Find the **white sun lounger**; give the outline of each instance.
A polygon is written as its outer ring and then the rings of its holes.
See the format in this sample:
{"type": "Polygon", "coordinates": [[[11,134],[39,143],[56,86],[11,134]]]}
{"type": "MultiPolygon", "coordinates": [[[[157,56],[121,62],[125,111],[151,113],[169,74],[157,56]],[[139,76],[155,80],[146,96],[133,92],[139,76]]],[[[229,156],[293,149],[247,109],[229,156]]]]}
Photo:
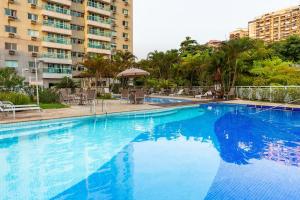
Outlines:
{"type": "Polygon", "coordinates": [[[37,105],[33,104],[25,105],[15,105],[12,103],[8,101],[0,101],[0,112],[11,112],[13,113],[13,117],[15,120],[15,115],[17,114],[14,114],[18,111],[29,111],[36,110],[41,111],[41,108],[37,105]]]}
{"type": "Polygon", "coordinates": [[[176,93],[168,95],[171,96],[181,96],[183,94],[184,90],[185,89],[181,89],[176,93]]]}
{"type": "Polygon", "coordinates": [[[197,98],[201,99],[205,97],[208,98],[209,97],[213,97],[213,95],[212,90],[211,92],[210,90],[205,93],[206,94],[200,95],[196,95],[195,98],[197,98]]]}

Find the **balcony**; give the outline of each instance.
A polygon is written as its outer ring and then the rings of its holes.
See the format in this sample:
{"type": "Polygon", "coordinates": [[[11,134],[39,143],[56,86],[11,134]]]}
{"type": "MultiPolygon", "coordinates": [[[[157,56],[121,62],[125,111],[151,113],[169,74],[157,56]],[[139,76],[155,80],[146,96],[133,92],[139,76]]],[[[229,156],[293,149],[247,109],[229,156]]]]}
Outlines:
{"type": "Polygon", "coordinates": [[[96,3],[94,2],[88,1],[87,6],[88,4],[87,9],[87,10],[94,13],[98,13],[103,15],[110,16],[111,14],[111,9],[108,7],[103,7],[100,3],[96,3]]]}
{"type": "Polygon", "coordinates": [[[45,63],[49,63],[66,64],[70,64],[70,65],[72,64],[71,55],[67,54],[59,53],[45,53],[42,55],[42,59],[45,63]]]}
{"type": "Polygon", "coordinates": [[[105,32],[98,30],[89,30],[88,33],[88,38],[91,39],[105,41],[109,42],[111,41],[112,33],[110,32],[105,31],[105,32]]]}
{"type": "Polygon", "coordinates": [[[55,2],[56,3],[65,5],[70,6],[71,6],[72,3],[71,0],[51,0],[51,2],[55,2]]]}
{"type": "Polygon", "coordinates": [[[47,47],[61,49],[71,50],[72,48],[71,42],[70,39],[69,39],[54,37],[44,36],[42,42],[42,46],[47,47]]]}
{"type": "Polygon", "coordinates": [[[43,8],[45,8],[42,11],[42,15],[50,16],[55,18],[71,21],[72,18],[70,14],[70,10],[68,9],[66,9],[59,7],[45,4],[43,8]]]}
{"type": "Polygon", "coordinates": [[[111,29],[112,20],[108,18],[109,19],[104,19],[100,17],[96,16],[92,16],[90,15],[86,18],[88,19],[87,21],[88,25],[92,25],[92,26],[104,28],[109,29],[111,29]]]}
{"type": "Polygon", "coordinates": [[[47,20],[44,20],[43,22],[42,31],[56,33],[66,35],[72,35],[72,32],[70,28],[70,25],[65,23],[55,22],[47,20]]]}
{"type": "Polygon", "coordinates": [[[100,0],[103,2],[109,4],[111,3],[111,0],[100,0]]]}
{"type": "Polygon", "coordinates": [[[43,78],[54,79],[60,79],[66,77],[72,77],[72,71],[71,67],[67,68],[44,68],[43,71],[43,78]]]}
{"type": "Polygon", "coordinates": [[[88,43],[88,45],[87,52],[90,53],[90,52],[92,53],[96,53],[110,55],[111,53],[111,46],[109,45],[102,44],[88,43]]]}

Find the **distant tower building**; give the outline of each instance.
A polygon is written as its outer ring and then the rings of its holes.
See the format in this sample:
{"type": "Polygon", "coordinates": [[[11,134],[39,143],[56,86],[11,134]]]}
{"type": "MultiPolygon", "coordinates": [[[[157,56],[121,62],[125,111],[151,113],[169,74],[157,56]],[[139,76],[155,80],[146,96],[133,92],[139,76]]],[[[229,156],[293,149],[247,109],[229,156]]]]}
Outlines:
{"type": "Polygon", "coordinates": [[[249,35],[250,38],[260,39],[266,42],[271,42],[278,41],[282,39],[285,39],[291,35],[300,34],[300,5],[296,6],[269,13],[268,13],[256,18],[248,23],[249,35]]]}
{"type": "Polygon", "coordinates": [[[26,78],[26,82],[30,82],[30,77],[34,77],[35,69],[35,61],[38,60],[41,69],[38,72],[39,80],[42,80],[45,87],[51,86],[65,76],[70,77],[79,72],[83,68],[76,65],[87,55],[105,55],[109,57],[118,50],[133,52],[133,0],[1,0],[0,5],[1,14],[0,15],[0,67],[11,67],[15,69],[26,78]]]}
{"type": "Polygon", "coordinates": [[[238,29],[230,33],[230,40],[235,39],[237,39],[247,37],[249,36],[248,29],[245,29],[242,28],[238,29]]]}

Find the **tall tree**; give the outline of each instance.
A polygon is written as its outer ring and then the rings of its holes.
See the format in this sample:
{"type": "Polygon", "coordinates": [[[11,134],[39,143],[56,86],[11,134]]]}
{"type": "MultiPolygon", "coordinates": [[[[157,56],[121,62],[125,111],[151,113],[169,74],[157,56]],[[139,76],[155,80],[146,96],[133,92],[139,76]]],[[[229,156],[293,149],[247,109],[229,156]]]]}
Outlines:
{"type": "Polygon", "coordinates": [[[96,55],[98,56],[89,57],[86,59],[85,60],[82,64],[87,70],[88,71],[84,73],[86,73],[92,77],[94,77],[96,81],[96,87],[99,85],[97,84],[102,78],[106,78],[110,77],[111,73],[111,63],[110,59],[102,55],[96,55]]]}
{"type": "Polygon", "coordinates": [[[296,62],[300,63],[300,36],[296,35],[292,35],[294,36],[291,36],[285,40],[279,41],[281,42],[276,42],[271,45],[271,47],[274,51],[274,54],[278,56],[282,59],[288,61],[296,62]]]}

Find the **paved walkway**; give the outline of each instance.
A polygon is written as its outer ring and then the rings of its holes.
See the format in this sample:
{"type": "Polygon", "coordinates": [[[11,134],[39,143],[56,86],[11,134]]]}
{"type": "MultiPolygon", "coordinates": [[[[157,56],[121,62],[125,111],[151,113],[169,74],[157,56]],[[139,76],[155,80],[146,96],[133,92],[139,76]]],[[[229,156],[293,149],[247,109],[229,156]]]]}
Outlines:
{"type": "MultiPolygon", "coordinates": [[[[72,117],[85,116],[93,115],[94,114],[91,110],[91,106],[78,106],[76,105],[69,108],[59,109],[54,109],[44,110],[40,113],[35,111],[25,112],[16,113],[16,119],[13,119],[11,113],[7,116],[0,115],[0,124],[3,123],[19,122],[28,121],[39,120],[52,119],[72,117]]],[[[162,105],[154,104],[156,105],[147,103],[137,105],[122,103],[118,100],[106,100],[102,111],[102,105],[100,100],[96,107],[96,113],[97,115],[109,113],[145,110],[157,109],[161,109],[167,107],[174,107],[187,105],[191,105],[205,103],[209,102],[209,100],[202,100],[189,97],[170,97],[173,98],[193,100],[191,102],[187,102],[170,104],[160,104],[162,105]]],[[[248,101],[240,100],[233,100],[231,101],[225,101],[227,102],[219,101],[224,103],[239,104],[261,105],[282,106],[283,104],[272,103],[266,102],[248,101]]],[[[289,104],[288,107],[293,107],[300,108],[300,105],[295,105],[289,104]]]]}

